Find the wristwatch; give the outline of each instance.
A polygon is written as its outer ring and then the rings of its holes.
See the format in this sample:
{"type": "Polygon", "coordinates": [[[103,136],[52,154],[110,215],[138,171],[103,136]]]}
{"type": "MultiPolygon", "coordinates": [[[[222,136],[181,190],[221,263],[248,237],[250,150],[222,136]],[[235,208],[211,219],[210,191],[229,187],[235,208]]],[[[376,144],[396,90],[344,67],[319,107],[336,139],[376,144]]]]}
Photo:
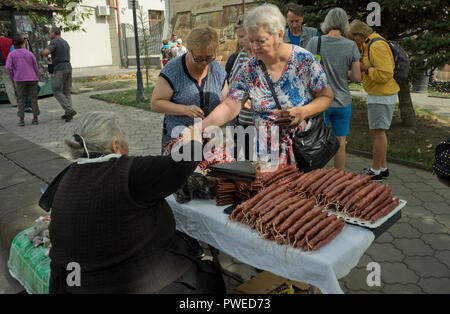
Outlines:
{"type": "Polygon", "coordinates": [[[368,75],[369,75],[369,68],[371,67],[367,67],[365,70],[365,74],[368,75]]]}

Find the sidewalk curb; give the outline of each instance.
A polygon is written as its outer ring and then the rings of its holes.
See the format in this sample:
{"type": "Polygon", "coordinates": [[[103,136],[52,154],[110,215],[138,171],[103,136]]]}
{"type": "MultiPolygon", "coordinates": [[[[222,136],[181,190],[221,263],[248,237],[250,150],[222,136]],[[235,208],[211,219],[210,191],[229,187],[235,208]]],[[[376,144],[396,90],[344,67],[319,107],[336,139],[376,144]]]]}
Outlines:
{"type": "MultiPolygon", "coordinates": [[[[434,170],[431,167],[429,168],[419,163],[414,162],[400,159],[393,158],[388,156],[386,161],[393,163],[422,170],[426,171],[430,171],[434,170]]],[[[346,148],[347,153],[348,153],[363,157],[369,158],[373,158],[373,157],[372,153],[368,153],[368,152],[352,149],[346,148]]]]}

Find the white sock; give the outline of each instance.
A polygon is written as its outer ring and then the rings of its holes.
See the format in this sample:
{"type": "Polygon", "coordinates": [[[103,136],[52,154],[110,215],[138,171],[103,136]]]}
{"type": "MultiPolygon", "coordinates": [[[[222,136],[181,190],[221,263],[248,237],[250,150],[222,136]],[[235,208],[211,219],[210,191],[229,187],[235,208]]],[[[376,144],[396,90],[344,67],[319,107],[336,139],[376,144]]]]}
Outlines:
{"type": "Polygon", "coordinates": [[[372,168],[369,169],[376,175],[379,175],[381,171],[382,170],[375,170],[372,168]]]}
{"type": "Polygon", "coordinates": [[[380,171],[383,172],[389,169],[387,168],[380,168],[380,171]]]}

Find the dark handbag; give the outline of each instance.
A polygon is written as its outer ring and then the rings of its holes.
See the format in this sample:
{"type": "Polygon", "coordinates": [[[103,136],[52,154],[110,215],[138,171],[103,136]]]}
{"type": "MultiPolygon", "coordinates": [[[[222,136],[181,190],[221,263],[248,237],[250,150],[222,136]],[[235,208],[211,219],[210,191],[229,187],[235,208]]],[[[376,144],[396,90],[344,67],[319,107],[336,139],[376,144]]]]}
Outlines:
{"type": "Polygon", "coordinates": [[[256,170],[252,163],[249,161],[235,161],[237,162],[226,163],[209,166],[208,169],[211,171],[207,174],[210,176],[222,179],[226,179],[245,182],[250,182],[254,181],[257,175],[256,170]]]}
{"type": "MultiPolygon", "coordinates": [[[[306,120],[308,127],[303,131],[298,130],[294,133],[293,140],[293,145],[294,155],[296,159],[299,170],[303,172],[307,172],[324,167],[334,156],[337,152],[340,145],[338,140],[331,129],[326,126],[320,114],[306,120]]],[[[269,86],[278,109],[282,111],[282,109],[264,63],[262,64],[266,80],[269,86]]]]}
{"type": "Polygon", "coordinates": [[[435,153],[435,159],[433,163],[433,168],[434,172],[442,182],[450,186],[450,137],[436,146],[435,153]]]}
{"type": "Polygon", "coordinates": [[[54,71],[54,65],[52,64],[48,64],[48,71],[51,75],[54,71]]]}

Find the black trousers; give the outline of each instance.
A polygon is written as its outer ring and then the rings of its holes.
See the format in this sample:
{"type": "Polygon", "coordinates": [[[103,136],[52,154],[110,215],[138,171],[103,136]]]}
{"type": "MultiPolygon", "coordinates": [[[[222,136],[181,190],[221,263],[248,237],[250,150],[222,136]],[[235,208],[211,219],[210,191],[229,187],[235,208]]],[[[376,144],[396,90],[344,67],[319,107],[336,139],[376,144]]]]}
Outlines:
{"type": "Polygon", "coordinates": [[[210,261],[205,261],[197,260],[189,270],[175,281],[157,292],[159,294],[212,294],[221,295],[226,294],[226,287],[220,270],[210,261]]]}

